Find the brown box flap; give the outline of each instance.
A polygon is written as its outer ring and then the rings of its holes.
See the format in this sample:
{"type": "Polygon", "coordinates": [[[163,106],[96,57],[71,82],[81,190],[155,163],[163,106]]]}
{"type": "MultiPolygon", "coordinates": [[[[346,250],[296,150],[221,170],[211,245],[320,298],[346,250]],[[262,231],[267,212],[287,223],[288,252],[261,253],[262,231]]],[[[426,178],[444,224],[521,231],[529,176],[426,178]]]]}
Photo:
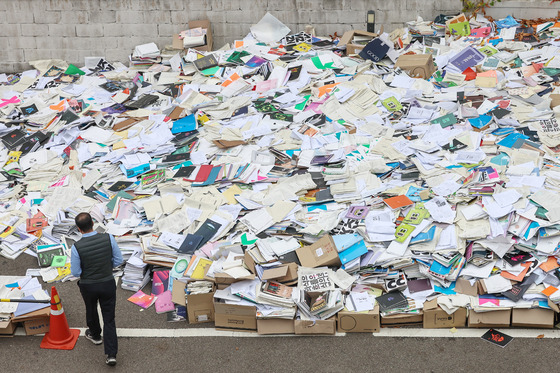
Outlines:
{"type": "Polygon", "coordinates": [[[282,265],[282,266],[271,268],[264,270],[261,279],[263,280],[278,279],[278,278],[286,276],[286,275],[288,271],[288,266],[286,265],[282,265]]]}
{"type": "Polygon", "coordinates": [[[173,303],[184,306],[186,306],[186,300],[185,293],[186,283],[182,282],[178,280],[173,281],[172,295],[172,299],[173,303]]]}

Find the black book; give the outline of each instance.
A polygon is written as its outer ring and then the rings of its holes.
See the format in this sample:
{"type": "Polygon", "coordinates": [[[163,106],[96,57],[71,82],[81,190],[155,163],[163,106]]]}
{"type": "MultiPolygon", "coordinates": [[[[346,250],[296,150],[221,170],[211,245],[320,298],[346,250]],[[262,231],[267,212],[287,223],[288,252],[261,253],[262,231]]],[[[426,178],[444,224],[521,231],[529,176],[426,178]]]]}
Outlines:
{"type": "Polygon", "coordinates": [[[456,139],[453,139],[452,143],[451,145],[447,144],[443,145],[441,149],[448,150],[452,153],[465,148],[467,147],[467,145],[456,139]]]}
{"type": "Polygon", "coordinates": [[[19,149],[23,154],[27,154],[27,153],[35,151],[39,146],[47,141],[52,133],[45,134],[39,131],[38,132],[26,138],[19,149]]]}
{"type": "Polygon", "coordinates": [[[522,282],[513,284],[511,289],[501,294],[514,302],[519,301],[532,284],[536,281],[537,275],[533,273],[525,278],[524,278],[522,282]]]}
{"type": "Polygon", "coordinates": [[[108,190],[114,192],[118,192],[124,190],[125,190],[133,184],[133,182],[127,181],[118,181],[111,185],[108,190]]]}
{"type": "Polygon", "coordinates": [[[185,166],[187,167],[182,167],[175,173],[174,178],[180,178],[178,177],[188,178],[196,168],[196,166],[185,166]]]}
{"type": "Polygon", "coordinates": [[[206,219],[206,221],[198,229],[195,233],[195,235],[198,235],[203,237],[200,243],[199,242],[199,247],[201,247],[209,241],[216,233],[220,228],[221,226],[222,225],[210,219],[206,219]]]}
{"type": "Polygon", "coordinates": [[[489,329],[481,338],[492,343],[497,345],[503,348],[507,346],[513,339],[514,338],[510,336],[498,331],[494,329],[489,329]]]}
{"type": "Polygon", "coordinates": [[[134,109],[138,109],[147,107],[151,105],[157,101],[159,97],[159,96],[156,95],[146,94],[142,96],[137,100],[132,102],[125,105],[127,108],[134,109]]]}
{"type": "Polygon", "coordinates": [[[288,263],[292,263],[292,262],[297,264],[300,265],[299,259],[295,251],[293,251],[288,253],[287,253],[278,257],[278,260],[283,263],[287,264],[288,263]]]}
{"type": "Polygon", "coordinates": [[[219,65],[217,58],[213,55],[215,54],[211,54],[209,55],[204,57],[196,60],[193,63],[198,70],[202,71],[219,65]]]}
{"type": "Polygon", "coordinates": [[[1,139],[4,144],[9,150],[13,150],[18,146],[22,144],[25,140],[25,132],[20,129],[17,129],[3,136],[2,137],[1,139]]]}
{"type": "Polygon", "coordinates": [[[195,131],[184,132],[177,134],[174,139],[170,140],[174,143],[177,144],[184,144],[189,142],[192,140],[196,139],[198,135],[198,130],[193,130],[195,131]]]}
{"type": "Polygon", "coordinates": [[[113,93],[117,91],[122,90],[122,86],[115,82],[109,81],[98,86],[101,88],[111,93],[113,93]]]}
{"type": "Polygon", "coordinates": [[[190,153],[181,153],[179,154],[171,154],[166,156],[162,159],[162,163],[168,164],[173,163],[179,163],[184,162],[190,159],[190,153]]]}
{"type": "Polygon", "coordinates": [[[31,115],[36,113],[39,111],[35,104],[30,104],[32,105],[24,106],[20,107],[20,108],[22,112],[25,116],[31,115]]]}
{"type": "Polygon", "coordinates": [[[79,116],[76,114],[71,110],[67,110],[63,112],[60,118],[60,121],[64,122],[67,124],[69,124],[79,119],[79,116]]]}
{"type": "Polygon", "coordinates": [[[302,68],[302,65],[298,65],[289,69],[290,73],[291,73],[290,76],[289,81],[296,80],[299,78],[302,68]]]}
{"type": "Polygon", "coordinates": [[[322,40],[312,43],[313,46],[321,48],[330,47],[334,46],[334,44],[332,41],[328,40],[322,40]]]}
{"type": "Polygon", "coordinates": [[[204,238],[203,236],[194,234],[188,234],[187,236],[182,243],[178,250],[178,253],[185,254],[193,254],[196,249],[200,247],[199,246],[201,242],[204,238]]]}
{"type": "Polygon", "coordinates": [[[376,299],[380,306],[380,310],[383,312],[384,311],[405,307],[409,304],[405,296],[399,291],[394,291],[396,292],[391,292],[378,297],[376,299]]]}

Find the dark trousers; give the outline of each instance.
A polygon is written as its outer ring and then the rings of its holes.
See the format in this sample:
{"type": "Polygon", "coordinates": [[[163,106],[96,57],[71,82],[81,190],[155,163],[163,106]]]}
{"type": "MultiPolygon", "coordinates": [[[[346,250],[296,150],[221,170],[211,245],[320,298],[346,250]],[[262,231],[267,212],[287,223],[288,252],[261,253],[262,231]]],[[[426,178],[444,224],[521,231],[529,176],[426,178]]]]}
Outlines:
{"type": "Polygon", "coordinates": [[[101,328],[100,326],[97,305],[99,303],[103,319],[103,334],[105,354],[111,356],[116,356],[118,349],[118,345],[115,320],[116,292],[116,284],[113,279],[105,282],[89,284],[78,283],[85,304],[87,325],[92,335],[97,338],[101,336],[101,328]]]}

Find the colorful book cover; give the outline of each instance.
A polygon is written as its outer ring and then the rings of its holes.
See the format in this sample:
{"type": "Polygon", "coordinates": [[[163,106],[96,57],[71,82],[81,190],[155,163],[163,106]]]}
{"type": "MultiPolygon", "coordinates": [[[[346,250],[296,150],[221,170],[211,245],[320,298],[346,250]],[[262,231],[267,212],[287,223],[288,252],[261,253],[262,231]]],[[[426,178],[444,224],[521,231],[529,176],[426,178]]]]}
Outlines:
{"type": "Polygon", "coordinates": [[[158,314],[172,311],[175,309],[175,305],[172,300],[172,292],[168,290],[162,293],[158,296],[157,297],[155,301],[155,309],[158,314]]]}
{"type": "Polygon", "coordinates": [[[154,271],[152,281],[152,294],[158,296],[167,290],[168,290],[168,287],[170,271],[168,270],[162,270],[158,271],[154,271]]]}
{"type": "Polygon", "coordinates": [[[140,290],[127,299],[129,301],[145,309],[149,308],[155,302],[157,297],[154,295],[148,295],[143,292],[143,291],[140,290]]]}

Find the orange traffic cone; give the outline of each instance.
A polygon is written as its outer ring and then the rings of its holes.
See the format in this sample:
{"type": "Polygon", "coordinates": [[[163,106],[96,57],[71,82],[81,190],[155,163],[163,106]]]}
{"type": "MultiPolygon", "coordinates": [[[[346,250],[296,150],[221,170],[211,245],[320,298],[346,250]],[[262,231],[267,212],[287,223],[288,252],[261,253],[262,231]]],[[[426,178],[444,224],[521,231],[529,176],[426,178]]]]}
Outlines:
{"type": "Polygon", "coordinates": [[[70,329],[58,294],[56,289],[53,285],[51,292],[51,303],[50,330],[45,335],[40,345],[41,348],[48,349],[70,350],[73,349],[77,341],[80,331],[77,329],[70,329]]]}

